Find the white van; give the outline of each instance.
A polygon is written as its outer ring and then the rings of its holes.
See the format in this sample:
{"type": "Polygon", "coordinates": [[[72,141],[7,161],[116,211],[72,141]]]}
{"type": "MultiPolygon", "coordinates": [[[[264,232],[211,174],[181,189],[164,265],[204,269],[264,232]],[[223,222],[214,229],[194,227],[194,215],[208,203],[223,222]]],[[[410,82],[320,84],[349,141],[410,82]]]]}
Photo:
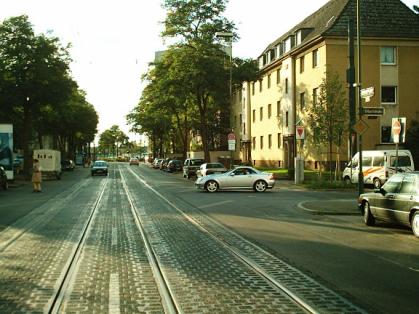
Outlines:
{"type": "MultiPolygon", "coordinates": [[[[396,173],[396,150],[378,150],[374,151],[362,151],[362,158],[364,182],[366,184],[373,184],[375,188],[380,188],[392,175],[396,173]]],[[[345,182],[358,183],[359,167],[359,153],[356,153],[352,159],[344,169],[342,177],[345,182]]],[[[398,162],[397,166],[398,172],[405,172],[414,171],[414,163],[410,150],[398,150],[398,162]]]]}

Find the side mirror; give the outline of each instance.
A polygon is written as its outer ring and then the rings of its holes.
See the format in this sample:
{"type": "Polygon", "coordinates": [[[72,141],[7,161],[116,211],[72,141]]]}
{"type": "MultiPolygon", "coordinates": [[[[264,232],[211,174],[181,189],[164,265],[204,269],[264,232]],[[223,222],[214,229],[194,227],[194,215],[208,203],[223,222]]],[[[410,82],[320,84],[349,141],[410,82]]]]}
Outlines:
{"type": "Polygon", "coordinates": [[[233,172],[229,175],[231,176],[235,176],[235,173],[233,172]]]}

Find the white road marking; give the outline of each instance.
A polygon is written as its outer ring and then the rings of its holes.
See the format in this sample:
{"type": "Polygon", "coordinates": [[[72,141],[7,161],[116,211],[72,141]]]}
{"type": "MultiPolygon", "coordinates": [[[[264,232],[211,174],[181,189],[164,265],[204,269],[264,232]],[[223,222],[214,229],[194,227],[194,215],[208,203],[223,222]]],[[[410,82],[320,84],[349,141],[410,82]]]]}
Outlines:
{"type": "Polygon", "coordinates": [[[233,201],[231,200],[224,200],[226,201],[222,201],[215,203],[199,206],[197,207],[201,209],[212,207],[215,207],[216,206],[225,204],[230,203],[233,201]]]}
{"type": "Polygon", "coordinates": [[[110,274],[109,293],[109,313],[112,314],[119,314],[120,312],[120,306],[119,285],[119,275],[115,273],[110,274]]]}
{"type": "Polygon", "coordinates": [[[117,245],[117,229],[116,227],[112,227],[112,234],[111,245],[113,246],[117,245]]]}

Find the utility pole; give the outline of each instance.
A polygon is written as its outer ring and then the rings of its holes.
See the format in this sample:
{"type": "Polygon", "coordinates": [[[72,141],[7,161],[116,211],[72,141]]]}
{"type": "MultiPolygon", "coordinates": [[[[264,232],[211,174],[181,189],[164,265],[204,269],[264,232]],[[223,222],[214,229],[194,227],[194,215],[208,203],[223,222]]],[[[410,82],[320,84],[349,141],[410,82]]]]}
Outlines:
{"type": "MultiPolygon", "coordinates": [[[[348,58],[347,81],[349,101],[349,137],[348,141],[349,145],[348,154],[348,162],[351,161],[356,149],[356,145],[355,134],[353,129],[356,119],[356,110],[355,87],[354,88],[355,80],[355,75],[354,52],[354,23],[352,18],[350,17],[348,21],[348,58]]],[[[350,179],[352,182],[352,167],[351,165],[350,179]]]]}
{"type": "MultiPolygon", "coordinates": [[[[357,0],[357,9],[356,13],[357,17],[357,85],[358,112],[359,120],[362,120],[362,108],[361,87],[362,87],[361,80],[361,23],[360,14],[361,6],[360,4],[361,0],[357,0]]],[[[359,131],[358,136],[358,141],[359,163],[358,186],[358,192],[360,196],[364,191],[364,178],[363,174],[362,151],[362,135],[359,131]]]]}

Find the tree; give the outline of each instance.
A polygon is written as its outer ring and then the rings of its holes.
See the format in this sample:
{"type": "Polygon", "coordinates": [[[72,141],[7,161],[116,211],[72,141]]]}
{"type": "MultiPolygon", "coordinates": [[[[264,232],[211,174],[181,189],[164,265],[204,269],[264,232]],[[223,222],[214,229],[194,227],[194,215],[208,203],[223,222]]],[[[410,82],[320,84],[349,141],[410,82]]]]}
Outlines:
{"type": "Polygon", "coordinates": [[[50,38],[43,35],[35,35],[27,16],[23,15],[5,20],[0,26],[0,103],[5,112],[10,115],[9,119],[16,122],[16,130],[22,134],[21,141],[25,159],[24,170],[27,176],[31,161],[29,145],[35,133],[34,125],[42,106],[49,104],[54,107],[71,95],[72,81],[69,76],[69,64],[70,60],[67,48],[60,45],[58,38],[50,38]]]}
{"type": "Polygon", "coordinates": [[[405,143],[406,148],[410,150],[414,159],[415,167],[417,170],[419,166],[419,121],[415,120],[412,120],[409,127],[406,132],[406,145],[405,143]]]}
{"type": "Polygon", "coordinates": [[[119,145],[123,144],[127,144],[129,138],[124,132],[120,130],[119,126],[115,125],[114,125],[109,129],[105,130],[104,132],[100,134],[99,143],[99,149],[103,152],[108,151],[109,154],[112,150],[112,154],[118,156],[119,151],[119,145]]]}
{"type": "Polygon", "coordinates": [[[413,5],[413,9],[418,15],[419,13],[419,6],[415,5],[413,5]]]}
{"type": "Polygon", "coordinates": [[[200,121],[200,133],[202,140],[205,160],[209,161],[208,115],[211,105],[219,106],[220,111],[228,102],[228,72],[225,66],[226,55],[222,50],[220,44],[214,43],[215,34],[220,31],[226,31],[230,32],[234,30],[234,25],[221,15],[226,7],[226,0],[193,0],[189,1],[177,0],[165,0],[164,5],[168,12],[164,25],[165,29],[162,34],[164,38],[170,37],[179,39],[179,43],[171,47],[176,60],[174,64],[169,70],[173,77],[177,77],[182,87],[194,98],[191,98],[199,113],[200,121]]]}
{"type": "Polygon", "coordinates": [[[321,146],[327,145],[328,149],[328,163],[330,171],[330,180],[332,180],[332,163],[333,145],[337,146],[337,157],[341,146],[344,132],[346,132],[346,128],[348,117],[348,107],[346,103],[345,92],[342,82],[337,72],[328,68],[319,88],[320,90],[317,102],[313,101],[308,109],[308,123],[313,135],[313,142],[321,146]]]}

